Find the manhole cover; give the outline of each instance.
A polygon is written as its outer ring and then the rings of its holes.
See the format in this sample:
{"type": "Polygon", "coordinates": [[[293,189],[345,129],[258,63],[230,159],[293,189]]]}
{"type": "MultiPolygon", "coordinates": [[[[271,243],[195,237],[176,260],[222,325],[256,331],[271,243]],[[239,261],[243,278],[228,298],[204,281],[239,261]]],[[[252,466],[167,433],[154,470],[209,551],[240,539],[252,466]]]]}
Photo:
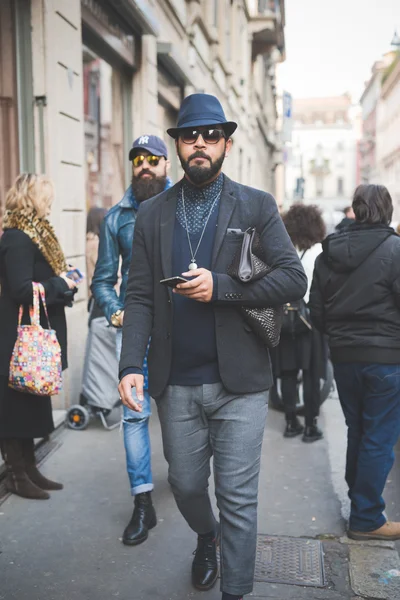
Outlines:
{"type": "Polygon", "coordinates": [[[325,583],[324,573],[323,550],[321,542],[317,540],[258,535],[255,574],[255,581],[264,582],[280,583],[305,586],[324,587],[325,583]]]}
{"type": "MultiPolygon", "coordinates": [[[[254,581],[316,587],[325,587],[323,551],[322,543],[317,540],[262,535],[258,535],[254,581]]],[[[221,559],[217,548],[218,560],[221,559]]]]}

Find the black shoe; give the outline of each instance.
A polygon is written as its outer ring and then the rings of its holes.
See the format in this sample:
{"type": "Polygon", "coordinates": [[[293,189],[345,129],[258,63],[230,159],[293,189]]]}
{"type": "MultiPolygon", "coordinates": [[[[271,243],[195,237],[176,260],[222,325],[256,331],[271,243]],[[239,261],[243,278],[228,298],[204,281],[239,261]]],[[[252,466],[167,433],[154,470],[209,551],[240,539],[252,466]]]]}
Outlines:
{"type": "Polygon", "coordinates": [[[283,434],[285,438],[292,438],[297,436],[303,433],[304,429],[303,425],[300,423],[299,419],[295,416],[296,417],[287,418],[287,423],[286,428],[283,434]]]}
{"type": "Polygon", "coordinates": [[[198,536],[198,541],[194,559],[192,565],[192,580],[193,586],[199,590],[204,591],[210,590],[216,582],[218,577],[217,546],[217,534],[214,536],[198,536]]]}
{"type": "Polygon", "coordinates": [[[302,441],[306,443],[311,443],[319,440],[323,438],[323,432],[320,430],[315,422],[311,425],[306,425],[303,437],[302,436],[302,441]]]}
{"type": "Polygon", "coordinates": [[[157,525],[157,520],[155,510],[152,503],[150,491],[135,496],[133,516],[124,531],[122,541],[125,545],[129,545],[131,546],[143,543],[148,537],[148,532],[157,525]]]}

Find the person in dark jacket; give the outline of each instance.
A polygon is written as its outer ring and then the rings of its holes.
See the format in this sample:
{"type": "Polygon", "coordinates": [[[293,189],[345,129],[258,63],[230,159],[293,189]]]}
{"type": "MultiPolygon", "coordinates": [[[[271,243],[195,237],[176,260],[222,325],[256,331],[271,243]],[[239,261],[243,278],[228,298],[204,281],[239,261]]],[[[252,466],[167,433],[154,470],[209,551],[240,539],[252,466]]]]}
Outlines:
{"type": "Polygon", "coordinates": [[[334,229],[338,232],[342,231],[354,223],[355,219],[355,215],[352,207],[351,206],[344,208],[344,217],[340,222],[334,229]]]}
{"type": "Polygon", "coordinates": [[[393,448],[400,434],[400,239],[389,225],[393,210],[390,194],[383,185],[360,185],[355,192],[353,202],[356,222],[343,232],[329,236],[323,243],[323,253],[317,258],[310,298],[311,315],[314,323],[329,336],[329,343],[337,387],[348,430],[346,477],[351,505],[348,536],[357,540],[379,539],[390,540],[400,539],[400,522],[388,522],[384,514],[385,505],[382,495],[386,480],[394,461],[393,448]]]}
{"type": "Polygon", "coordinates": [[[319,440],[324,436],[317,423],[320,404],[320,379],[326,378],[326,363],[327,359],[326,344],[324,338],[310,323],[307,306],[316,257],[322,252],[321,243],[327,233],[319,207],[311,205],[294,204],[282,217],[289,236],[296,249],[308,279],[308,288],[302,303],[306,323],[300,319],[297,312],[287,307],[279,345],[272,353],[275,374],[281,381],[281,393],[287,422],[283,437],[290,438],[303,434],[302,440],[309,443],[319,440]],[[305,430],[296,413],[299,371],[302,371],[302,375],[305,421],[305,430]],[[286,330],[285,323],[289,323],[286,330]]]}
{"type": "MultiPolygon", "coordinates": [[[[53,198],[53,186],[48,178],[42,175],[24,174],[19,176],[7,195],[5,206],[6,210],[3,223],[4,231],[0,241],[0,444],[2,455],[7,468],[6,489],[23,497],[35,499],[48,499],[49,495],[46,490],[61,490],[63,485],[49,480],[37,470],[34,453],[34,439],[48,436],[54,429],[50,396],[41,397],[11,389],[8,385],[10,359],[17,336],[19,306],[24,306],[23,324],[29,324],[29,307],[33,301],[32,281],[41,283],[45,290],[50,325],[56,332],[61,348],[63,369],[67,368],[67,336],[64,306],[71,304],[76,285],[66,274],[67,268],[64,256],[53,229],[47,219],[53,198]]],[[[41,309],[41,324],[46,327],[46,320],[41,309]]]]}

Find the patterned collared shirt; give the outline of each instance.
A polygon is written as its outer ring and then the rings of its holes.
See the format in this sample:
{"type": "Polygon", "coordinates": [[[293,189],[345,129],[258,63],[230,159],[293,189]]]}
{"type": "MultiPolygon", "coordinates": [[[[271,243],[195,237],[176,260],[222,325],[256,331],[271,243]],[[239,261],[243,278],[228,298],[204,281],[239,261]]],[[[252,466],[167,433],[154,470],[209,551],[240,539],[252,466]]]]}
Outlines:
{"type": "Polygon", "coordinates": [[[183,179],[181,189],[178,197],[176,217],[181,226],[186,229],[183,204],[182,190],[183,189],[188,231],[192,235],[202,231],[208,216],[213,214],[217,210],[224,181],[224,176],[221,172],[220,175],[211,183],[205,187],[199,188],[190,183],[186,178],[183,179]],[[213,205],[214,201],[218,198],[218,201],[213,205]]]}

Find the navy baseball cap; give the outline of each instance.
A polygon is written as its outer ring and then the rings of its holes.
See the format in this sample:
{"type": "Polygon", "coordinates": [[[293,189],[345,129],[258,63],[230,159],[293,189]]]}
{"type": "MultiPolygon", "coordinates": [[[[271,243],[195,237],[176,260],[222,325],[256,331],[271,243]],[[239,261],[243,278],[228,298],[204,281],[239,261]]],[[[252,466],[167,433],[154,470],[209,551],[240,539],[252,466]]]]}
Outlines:
{"type": "Polygon", "coordinates": [[[142,135],[133,142],[132,147],[129,153],[129,160],[132,161],[135,155],[142,150],[145,150],[152,154],[156,156],[164,156],[166,159],[168,156],[167,146],[163,140],[157,136],[153,135],[142,135]]]}

